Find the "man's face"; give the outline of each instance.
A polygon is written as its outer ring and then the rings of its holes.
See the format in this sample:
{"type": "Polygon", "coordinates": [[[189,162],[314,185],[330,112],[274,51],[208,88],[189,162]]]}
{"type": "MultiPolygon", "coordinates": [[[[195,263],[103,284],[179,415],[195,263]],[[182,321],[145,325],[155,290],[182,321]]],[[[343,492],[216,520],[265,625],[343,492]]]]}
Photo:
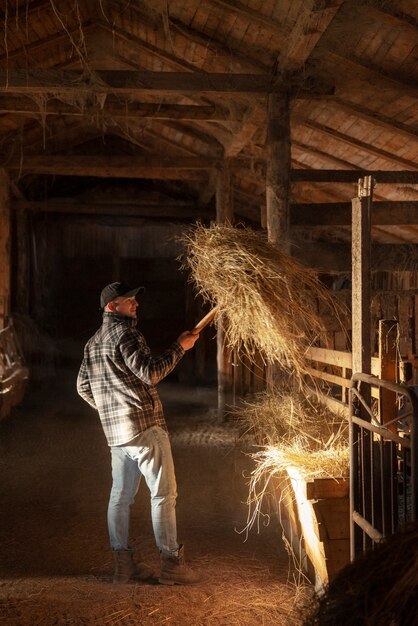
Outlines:
{"type": "Polygon", "coordinates": [[[115,311],[120,314],[136,319],[137,317],[137,308],[139,305],[134,295],[130,297],[119,297],[114,300],[115,311]]]}

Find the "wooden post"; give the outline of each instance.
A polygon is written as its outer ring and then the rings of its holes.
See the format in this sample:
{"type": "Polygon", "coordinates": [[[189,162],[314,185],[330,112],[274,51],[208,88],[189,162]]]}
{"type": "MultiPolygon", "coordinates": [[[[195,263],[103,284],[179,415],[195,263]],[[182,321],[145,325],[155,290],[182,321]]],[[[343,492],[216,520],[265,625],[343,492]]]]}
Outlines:
{"type": "Polygon", "coordinates": [[[10,312],[10,244],[10,228],[10,200],[9,179],[5,169],[0,169],[0,330],[7,326],[10,312]]]}
{"type": "Polygon", "coordinates": [[[290,224],[289,208],[290,170],[291,166],[290,153],[290,120],[289,97],[287,93],[270,94],[268,101],[267,156],[266,189],[266,204],[268,241],[275,244],[280,244],[281,248],[285,243],[288,250],[289,222],[290,224]]]}
{"type": "MultiPolygon", "coordinates": [[[[358,180],[358,197],[352,199],[352,372],[370,374],[371,369],[371,225],[372,180],[369,176],[358,180]]],[[[360,445],[369,452],[364,455],[364,461],[362,469],[362,477],[364,492],[370,495],[372,488],[372,470],[373,440],[370,432],[364,431],[360,445]]],[[[354,501],[354,493],[353,484],[354,476],[358,471],[355,459],[350,472],[350,511],[359,510],[360,503],[354,501]]],[[[369,385],[362,387],[361,392],[365,402],[369,407],[371,400],[371,390],[369,385]]],[[[367,496],[362,513],[367,520],[371,519],[371,501],[367,496]]],[[[370,417],[363,405],[359,404],[359,417],[370,422],[370,417]]],[[[370,539],[363,535],[363,548],[370,546],[370,539]]],[[[352,536],[352,547],[360,540],[358,535],[355,540],[352,536]]],[[[355,444],[350,438],[350,449],[355,444]]],[[[356,526],[356,533],[360,532],[356,526]]]]}
{"type": "MultiPolygon", "coordinates": [[[[225,421],[226,405],[232,400],[232,393],[233,381],[231,369],[232,367],[232,352],[225,344],[225,320],[220,317],[217,329],[217,364],[218,386],[218,417],[220,421],[225,421]]],[[[225,161],[223,167],[219,168],[217,172],[216,197],[216,220],[218,224],[222,224],[226,222],[232,223],[233,217],[233,207],[231,187],[231,176],[229,166],[227,161],[225,161]]]]}
{"type": "Polygon", "coordinates": [[[371,370],[371,246],[371,220],[370,222],[373,183],[371,177],[368,176],[359,180],[359,197],[352,199],[352,337],[353,373],[364,373],[369,374],[371,370]]]}
{"type": "MultiPolygon", "coordinates": [[[[290,151],[290,118],[289,97],[287,93],[269,94],[268,103],[267,154],[266,189],[266,217],[268,241],[280,247],[283,252],[290,253],[289,240],[289,235],[290,216],[289,209],[290,171],[291,166],[290,151]]],[[[267,387],[274,387],[279,374],[279,365],[270,363],[267,368],[267,387]]]]}

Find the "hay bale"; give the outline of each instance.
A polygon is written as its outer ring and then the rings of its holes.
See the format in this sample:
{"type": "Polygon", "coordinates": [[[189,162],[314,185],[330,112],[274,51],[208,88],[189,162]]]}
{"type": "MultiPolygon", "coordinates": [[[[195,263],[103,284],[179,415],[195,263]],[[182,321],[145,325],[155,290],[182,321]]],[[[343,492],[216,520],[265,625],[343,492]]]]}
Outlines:
{"type": "Polygon", "coordinates": [[[184,236],[182,240],[186,248],[186,259],[182,266],[191,269],[191,279],[195,284],[197,292],[209,303],[218,307],[218,316],[225,320],[225,339],[230,348],[240,347],[251,356],[257,349],[267,363],[279,362],[282,368],[301,378],[306,371],[305,355],[307,348],[313,344],[324,329],[318,312],[318,301],[322,310],[329,309],[336,312],[335,304],[331,294],[320,281],[316,273],[304,267],[277,247],[268,243],[265,236],[247,228],[236,228],[229,225],[212,225],[208,228],[198,224],[193,232],[184,236]]]}

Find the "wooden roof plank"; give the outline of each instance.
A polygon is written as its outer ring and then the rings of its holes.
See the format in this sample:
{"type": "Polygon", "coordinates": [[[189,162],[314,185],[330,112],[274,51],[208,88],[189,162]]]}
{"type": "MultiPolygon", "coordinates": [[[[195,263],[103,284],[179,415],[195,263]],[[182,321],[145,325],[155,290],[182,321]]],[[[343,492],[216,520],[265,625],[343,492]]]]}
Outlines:
{"type": "Polygon", "coordinates": [[[299,118],[298,121],[303,125],[329,135],[333,138],[348,144],[367,153],[393,163],[397,163],[407,168],[418,170],[418,163],[413,162],[402,157],[347,135],[327,126],[310,119],[303,119],[299,118]]]}

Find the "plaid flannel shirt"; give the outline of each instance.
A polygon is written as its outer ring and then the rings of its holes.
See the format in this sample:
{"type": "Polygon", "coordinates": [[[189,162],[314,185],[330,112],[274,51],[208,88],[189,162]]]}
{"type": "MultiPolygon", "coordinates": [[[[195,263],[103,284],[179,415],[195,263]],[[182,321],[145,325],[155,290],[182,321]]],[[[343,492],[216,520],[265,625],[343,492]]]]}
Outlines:
{"type": "Polygon", "coordinates": [[[140,433],[156,424],[167,431],[162,405],[155,385],[171,372],[184,354],[184,350],[176,341],[158,357],[153,357],[143,335],[136,329],[134,320],[121,315],[104,312],[102,326],[87,343],[84,350],[84,356],[77,379],[77,390],[80,396],[98,411],[109,446],[121,445],[127,443],[140,433]]]}

